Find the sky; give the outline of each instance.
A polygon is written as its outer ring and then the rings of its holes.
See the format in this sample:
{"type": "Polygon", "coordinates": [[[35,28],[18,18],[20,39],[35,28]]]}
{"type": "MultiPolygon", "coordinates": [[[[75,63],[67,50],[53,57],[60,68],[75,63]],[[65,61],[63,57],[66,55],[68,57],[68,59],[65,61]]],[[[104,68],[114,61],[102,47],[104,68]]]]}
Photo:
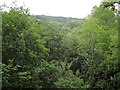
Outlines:
{"type": "MultiPolygon", "coordinates": [[[[18,6],[23,5],[23,1],[25,4],[24,3],[25,7],[29,8],[30,9],[30,13],[36,15],[41,15],[56,16],[70,17],[75,18],[84,18],[90,14],[92,9],[95,5],[99,6],[101,1],[103,0],[16,0],[18,5],[18,6]]],[[[11,2],[14,0],[0,0],[0,4],[3,4],[4,2],[8,5],[12,3],[11,2]]]]}

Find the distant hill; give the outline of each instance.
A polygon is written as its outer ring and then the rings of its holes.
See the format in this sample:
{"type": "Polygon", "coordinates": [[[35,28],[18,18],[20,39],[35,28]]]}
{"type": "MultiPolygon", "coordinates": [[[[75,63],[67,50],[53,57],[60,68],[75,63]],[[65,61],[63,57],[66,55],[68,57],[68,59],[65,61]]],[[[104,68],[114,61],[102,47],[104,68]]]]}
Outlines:
{"type": "Polygon", "coordinates": [[[62,17],[52,16],[40,15],[36,15],[36,18],[44,21],[51,22],[58,22],[64,24],[69,21],[74,20],[85,20],[83,19],[76,18],[66,17],[62,17]]]}

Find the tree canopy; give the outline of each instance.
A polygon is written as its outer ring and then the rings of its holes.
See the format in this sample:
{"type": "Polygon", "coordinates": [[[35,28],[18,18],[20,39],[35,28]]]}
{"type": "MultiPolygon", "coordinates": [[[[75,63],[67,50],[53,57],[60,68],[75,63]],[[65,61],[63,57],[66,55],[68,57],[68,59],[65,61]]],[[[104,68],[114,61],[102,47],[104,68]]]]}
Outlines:
{"type": "Polygon", "coordinates": [[[67,19],[64,23],[58,20],[65,20],[56,18],[58,19],[52,17],[52,20],[48,21],[42,19],[38,16],[34,16],[30,14],[29,10],[24,8],[23,6],[19,7],[10,7],[9,12],[5,11],[1,11],[2,19],[2,64],[1,62],[2,68],[2,88],[36,88],[34,89],[42,88],[99,88],[116,89],[120,87],[120,73],[119,48],[119,16],[115,14],[118,11],[113,8],[108,7],[110,6],[114,6],[114,3],[101,3],[100,7],[95,6],[93,9],[91,14],[83,20],[73,19],[67,19]]]}

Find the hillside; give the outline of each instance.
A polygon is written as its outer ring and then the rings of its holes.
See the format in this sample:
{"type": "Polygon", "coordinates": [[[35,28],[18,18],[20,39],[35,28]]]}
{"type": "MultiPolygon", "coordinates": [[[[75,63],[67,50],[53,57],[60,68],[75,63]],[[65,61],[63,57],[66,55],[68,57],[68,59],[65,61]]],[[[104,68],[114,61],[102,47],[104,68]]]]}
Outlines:
{"type": "Polygon", "coordinates": [[[62,17],[52,16],[40,15],[36,15],[36,18],[44,21],[51,22],[59,22],[63,24],[64,24],[69,21],[74,20],[79,20],[77,21],[81,20],[85,20],[83,19],[76,18],[66,17],[62,17]]]}

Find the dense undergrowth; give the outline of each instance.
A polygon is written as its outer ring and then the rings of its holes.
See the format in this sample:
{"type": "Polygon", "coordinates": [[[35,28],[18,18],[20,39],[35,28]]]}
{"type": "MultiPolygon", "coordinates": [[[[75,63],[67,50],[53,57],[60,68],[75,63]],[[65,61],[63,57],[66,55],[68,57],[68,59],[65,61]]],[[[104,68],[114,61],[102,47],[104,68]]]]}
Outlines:
{"type": "Polygon", "coordinates": [[[14,88],[118,88],[120,85],[120,62],[118,56],[119,52],[118,51],[119,46],[118,45],[118,16],[114,14],[116,10],[111,9],[108,7],[104,7],[103,3],[98,7],[94,7],[92,13],[87,17],[83,20],[72,20],[63,24],[56,22],[46,22],[42,20],[39,20],[35,17],[29,14],[29,10],[25,9],[22,7],[11,7],[8,12],[1,12],[2,16],[2,73],[2,84],[4,89],[9,87],[14,88]]]}

